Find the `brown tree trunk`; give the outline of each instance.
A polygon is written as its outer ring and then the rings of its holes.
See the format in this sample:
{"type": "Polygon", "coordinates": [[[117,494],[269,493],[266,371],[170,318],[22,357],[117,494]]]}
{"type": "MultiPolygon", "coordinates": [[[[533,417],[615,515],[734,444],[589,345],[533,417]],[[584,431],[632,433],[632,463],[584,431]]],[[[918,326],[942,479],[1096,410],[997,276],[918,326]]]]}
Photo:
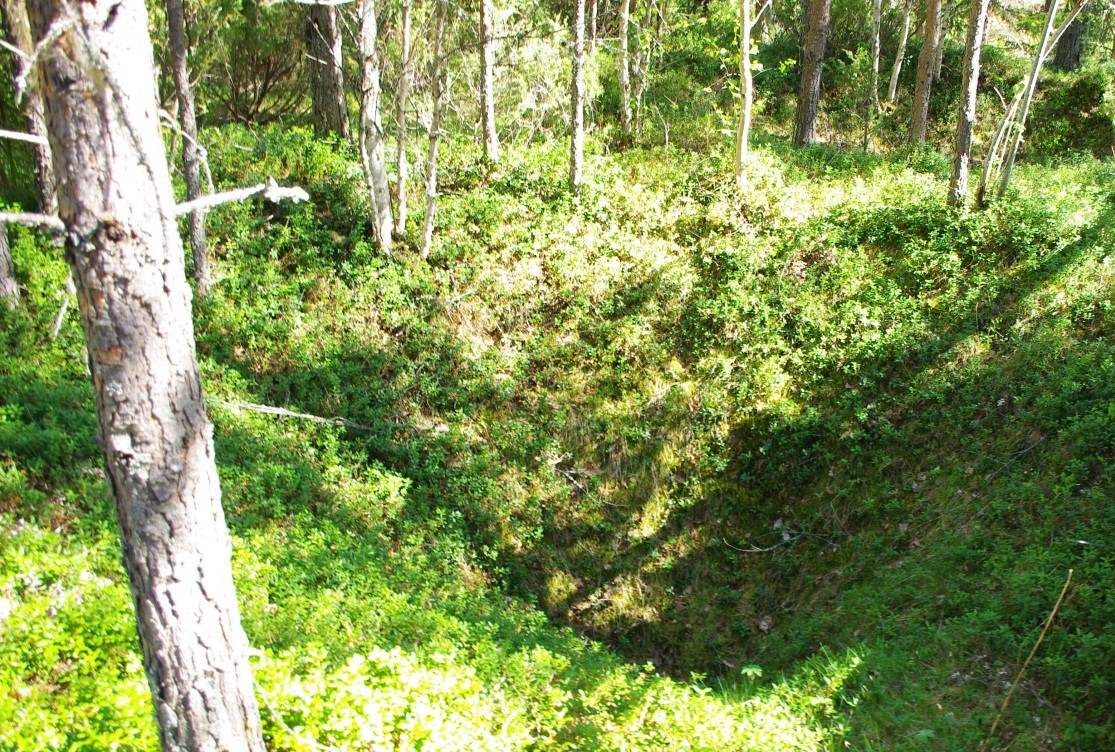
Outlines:
{"type": "Polygon", "coordinates": [[[20,298],[19,286],[14,273],[14,267],[10,251],[6,225],[0,222],[0,300],[7,304],[11,309],[18,305],[20,298]]]}
{"type": "Polygon", "coordinates": [[[260,721],[231,572],[231,546],[223,515],[212,441],[195,354],[188,285],[159,124],[147,14],[141,0],[29,0],[29,12],[36,39],[61,27],[60,37],[41,58],[40,77],[52,154],[59,179],[59,215],[66,227],[66,252],[75,276],[107,472],[113,490],[144,663],[156,711],[162,748],[169,751],[226,750],[264,752],[260,721]]]}
{"type": "Polygon", "coordinates": [[[395,234],[401,237],[405,234],[407,215],[407,186],[409,175],[409,166],[406,153],[407,132],[406,111],[411,83],[411,0],[402,0],[400,11],[400,73],[396,97],[396,156],[397,172],[395,234]]]}
{"type": "Polygon", "coordinates": [[[431,249],[436,209],[437,187],[437,170],[438,150],[448,90],[448,66],[444,56],[444,45],[448,7],[448,0],[438,0],[436,13],[432,77],[434,84],[433,108],[426,167],[426,207],[421,254],[423,259],[428,258],[431,249]]]}
{"type": "Polygon", "coordinates": [[[962,207],[966,202],[973,129],[975,124],[981,52],[991,0],[974,0],[970,13],[964,59],[961,88],[961,101],[956,134],[954,159],[947,203],[954,207],[962,207]]]}
{"type": "Polygon", "coordinates": [[[930,101],[933,79],[933,68],[940,34],[941,0],[928,0],[924,39],[919,57],[911,123],[908,138],[909,143],[923,143],[926,139],[930,101]]]}
{"type": "MultiPolygon", "coordinates": [[[[31,148],[35,165],[36,181],[40,212],[54,214],[57,209],[56,180],[49,147],[44,144],[36,144],[31,148]]],[[[4,13],[11,41],[25,54],[29,56],[33,48],[31,32],[26,6],[24,0],[4,0],[4,13]]],[[[47,135],[42,98],[38,90],[33,87],[24,94],[23,111],[28,123],[28,132],[44,140],[47,135]]]]}
{"type": "Polygon", "coordinates": [[[495,101],[495,41],[493,35],[493,18],[494,12],[492,0],[480,0],[480,20],[482,63],[482,122],[484,153],[488,165],[493,165],[499,161],[499,142],[496,124],[495,101]]]}
{"type": "Polygon", "coordinates": [[[1076,19],[1068,26],[1055,47],[1053,66],[1060,70],[1068,72],[1078,70],[1081,64],[1084,23],[1080,19],[1076,19]]]}
{"type": "Polygon", "coordinates": [[[576,0],[574,23],[574,42],[571,91],[572,126],[570,172],[570,186],[574,191],[578,190],[582,182],[584,139],[584,48],[585,26],[585,0],[576,0]]]}
{"type": "Polygon", "coordinates": [[[619,51],[618,70],[618,81],[619,85],[621,126],[623,134],[626,139],[631,138],[632,130],[631,87],[630,78],[631,64],[630,60],[629,35],[631,19],[630,11],[631,5],[631,0],[620,0],[618,40],[619,51]]]}
{"type": "MultiPolygon", "coordinates": [[[[183,159],[186,187],[186,199],[191,202],[201,196],[201,182],[200,165],[202,156],[197,134],[195,107],[189,76],[187,57],[187,44],[183,0],[166,0],[165,4],[168,26],[168,44],[171,52],[172,70],[178,105],[180,125],[183,137],[183,159]]],[[[212,283],[207,248],[207,241],[204,211],[199,210],[189,214],[189,237],[194,265],[194,277],[198,295],[202,299],[207,298],[212,283]]]]}
{"type": "Polygon", "coordinates": [[[933,70],[933,82],[936,83],[940,81],[943,64],[943,57],[951,26],[952,17],[959,5],[946,0],[942,0],[940,28],[934,59],[933,70]]]}
{"type": "Polygon", "coordinates": [[[822,72],[822,62],[830,26],[831,0],[813,0],[810,7],[807,32],[802,56],[801,79],[795,122],[794,145],[799,146],[815,143],[817,139],[816,122],[819,106],[822,72]]]}
{"type": "Polygon", "coordinates": [[[308,53],[314,132],[322,138],[334,133],[347,141],[352,138],[344,90],[342,58],[342,40],[338,26],[336,7],[327,5],[308,5],[306,13],[306,37],[308,53]]]}
{"type": "Polygon", "coordinates": [[[392,244],[392,223],[389,188],[386,164],[386,151],[380,109],[381,86],[378,47],[378,26],[376,16],[375,0],[363,0],[360,12],[361,23],[360,44],[363,61],[361,112],[361,155],[371,204],[373,231],[381,251],[390,256],[392,244]]]}
{"type": "Polygon", "coordinates": [[[896,104],[898,83],[902,67],[909,35],[912,12],[915,0],[906,0],[903,13],[898,45],[894,65],[893,65],[888,88],[887,101],[892,105],[896,104]]]}

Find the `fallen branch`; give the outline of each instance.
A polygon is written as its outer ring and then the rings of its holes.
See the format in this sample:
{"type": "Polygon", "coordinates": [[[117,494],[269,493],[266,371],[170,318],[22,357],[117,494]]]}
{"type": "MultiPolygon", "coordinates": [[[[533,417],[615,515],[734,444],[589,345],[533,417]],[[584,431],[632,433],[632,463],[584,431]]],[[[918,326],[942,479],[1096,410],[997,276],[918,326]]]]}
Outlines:
{"type": "Polygon", "coordinates": [[[41,145],[47,145],[47,141],[45,137],[39,136],[32,134],[15,131],[0,129],[0,138],[26,142],[41,145]]]}
{"type": "Polygon", "coordinates": [[[309,200],[309,194],[303,189],[299,187],[282,187],[269,180],[269,182],[246,188],[225,191],[178,204],[174,208],[174,216],[182,216],[198,210],[207,210],[223,204],[238,202],[257,196],[262,196],[266,199],[275,202],[285,199],[289,199],[295,202],[309,200]]]}
{"type": "Polygon", "coordinates": [[[234,411],[243,410],[278,416],[308,420],[315,423],[326,425],[342,426],[367,431],[376,431],[373,427],[351,421],[345,418],[335,417],[329,418],[306,413],[297,412],[278,407],[249,403],[232,403],[211,398],[207,400],[208,405],[234,411]]]}
{"type": "Polygon", "coordinates": [[[56,233],[64,232],[66,228],[61,219],[57,215],[11,212],[0,212],[0,223],[7,224],[16,224],[49,230],[56,233]]]}

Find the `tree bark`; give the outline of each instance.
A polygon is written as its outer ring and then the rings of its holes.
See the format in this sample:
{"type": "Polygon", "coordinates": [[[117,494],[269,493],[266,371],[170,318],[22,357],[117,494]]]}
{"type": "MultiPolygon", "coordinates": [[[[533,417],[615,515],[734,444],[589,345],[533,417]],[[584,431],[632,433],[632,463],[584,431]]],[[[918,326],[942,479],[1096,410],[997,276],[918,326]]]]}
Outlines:
{"type": "Polygon", "coordinates": [[[1055,47],[1053,64],[1057,69],[1068,72],[1078,70],[1081,64],[1084,27],[1083,21],[1078,18],[1069,25],[1055,47]]]}
{"type": "Polygon", "coordinates": [[[621,126],[624,137],[629,139],[632,133],[631,89],[630,74],[631,69],[629,31],[631,20],[631,0],[621,0],[619,11],[618,48],[619,46],[618,79],[620,94],[620,104],[621,126]]]}
{"type": "Polygon", "coordinates": [[[822,72],[822,63],[830,24],[831,0],[813,0],[810,7],[808,22],[808,27],[802,59],[801,78],[795,121],[794,146],[800,146],[817,142],[816,122],[819,106],[822,72]]]}
{"type": "Polygon", "coordinates": [[[335,134],[346,140],[351,140],[351,131],[344,89],[342,55],[342,38],[339,30],[336,7],[327,5],[308,5],[306,12],[306,35],[309,63],[313,121],[315,132],[320,138],[335,134]]]}
{"type": "Polygon", "coordinates": [[[584,139],[584,48],[585,26],[585,0],[576,0],[574,23],[574,39],[571,96],[572,121],[570,175],[570,186],[574,191],[578,191],[582,182],[584,139]]]}
{"type": "Polygon", "coordinates": [[[480,19],[482,62],[482,121],[484,156],[490,166],[498,162],[500,148],[496,124],[495,101],[495,42],[493,32],[493,18],[494,12],[492,0],[481,0],[480,19]]]}
{"type": "Polygon", "coordinates": [[[951,25],[953,14],[957,8],[958,4],[951,3],[946,0],[942,0],[940,28],[934,59],[933,68],[933,82],[936,83],[940,81],[943,65],[943,57],[951,25]]]}
{"type": "Polygon", "coordinates": [[[864,104],[864,130],[862,147],[865,152],[869,149],[874,116],[879,109],[878,87],[881,41],[880,35],[881,27],[882,0],[873,0],[871,51],[871,68],[868,86],[864,104]]]}
{"type": "Polygon", "coordinates": [[[909,143],[923,143],[926,139],[930,101],[933,79],[933,66],[939,41],[941,13],[941,0],[928,0],[924,39],[918,62],[918,71],[914,97],[912,116],[908,139],[909,143]]]}
{"type": "Polygon", "coordinates": [[[405,234],[407,215],[407,187],[409,175],[409,166],[406,153],[407,132],[406,111],[411,83],[411,0],[402,0],[400,11],[400,74],[396,97],[396,151],[397,174],[395,232],[400,237],[405,234]]]}
{"type": "Polygon", "coordinates": [[[909,35],[912,12],[915,0],[906,0],[903,13],[898,45],[894,65],[893,65],[888,88],[887,101],[893,106],[897,101],[897,90],[899,78],[903,64],[907,44],[909,35]]]}
{"type": "Polygon", "coordinates": [[[991,0],[974,0],[970,11],[961,85],[961,100],[955,142],[954,159],[948,197],[949,206],[960,207],[966,203],[973,130],[975,125],[981,52],[991,0]]]}
{"type": "Polygon", "coordinates": [[[363,0],[360,12],[360,45],[363,63],[361,110],[361,153],[367,187],[369,191],[372,214],[373,231],[381,251],[390,256],[392,244],[392,221],[389,188],[385,155],[386,151],[380,111],[381,86],[378,47],[378,30],[375,0],[363,0]]]}
{"type": "Polygon", "coordinates": [[[40,58],[40,76],[51,149],[59,180],[59,215],[66,228],[66,253],[75,276],[107,472],[113,491],[145,668],[153,698],[164,751],[264,750],[245,635],[241,627],[231,571],[231,546],[223,515],[212,440],[195,354],[190,297],[159,123],[146,9],[140,0],[30,0],[29,11],[36,39],[61,30],[58,38],[40,58]]]}
{"type": "Polygon", "coordinates": [[[736,167],[735,174],[737,185],[743,189],[745,181],[745,165],[747,158],[753,99],[753,82],[751,68],[751,56],[752,0],[739,0],[740,50],[741,106],[736,141],[736,167]]]}
{"type": "Polygon", "coordinates": [[[19,286],[14,273],[14,266],[10,251],[6,225],[0,222],[0,301],[4,301],[9,308],[13,308],[18,305],[20,298],[19,286]]]}
{"type": "MultiPolygon", "coordinates": [[[[201,181],[200,166],[202,155],[198,140],[195,107],[189,76],[187,56],[187,42],[183,0],[166,0],[165,6],[168,25],[168,44],[171,53],[172,69],[183,139],[183,160],[187,201],[193,201],[201,197],[201,181]]],[[[207,248],[205,212],[200,210],[191,213],[189,220],[189,238],[194,265],[194,278],[199,298],[207,298],[212,283],[207,248]]]]}
{"type": "Polygon", "coordinates": [[[436,12],[432,76],[434,84],[433,108],[426,166],[426,204],[421,255],[423,259],[427,259],[431,250],[436,210],[437,188],[437,170],[438,150],[448,90],[448,64],[444,59],[444,45],[448,7],[448,0],[438,0],[436,12]]]}
{"type": "MultiPolygon", "coordinates": [[[[56,180],[49,147],[44,142],[32,145],[32,152],[35,168],[37,192],[40,212],[53,215],[57,210],[56,180]]],[[[12,42],[26,55],[30,55],[33,48],[31,30],[26,6],[24,0],[4,0],[4,14],[12,42]]],[[[27,120],[29,133],[44,140],[47,136],[43,102],[38,90],[33,87],[24,93],[22,109],[27,120]]]]}
{"type": "Polygon", "coordinates": [[[590,54],[594,52],[596,47],[598,30],[598,12],[599,0],[591,0],[590,19],[589,25],[588,50],[590,54]]]}

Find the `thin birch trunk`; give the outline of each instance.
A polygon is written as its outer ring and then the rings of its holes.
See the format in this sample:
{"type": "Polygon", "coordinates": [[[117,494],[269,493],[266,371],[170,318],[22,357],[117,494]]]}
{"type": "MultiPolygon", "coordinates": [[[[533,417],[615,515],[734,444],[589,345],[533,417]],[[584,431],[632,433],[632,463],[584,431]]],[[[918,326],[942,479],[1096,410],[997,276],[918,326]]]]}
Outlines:
{"type": "MultiPolygon", "coordinates": [[[[171,54],[173,75],[183,140],[183,161],[187,201],[194,201],[202,196],[200,165],[202,157],[198,140],[195,106],[189,78],[187,44],[183,0],[166,0],[165,4],[168,26],[168,42],[171,54]]],[[[194,265],[194,277],[198,296],[203,299],[208,296],[212,282],[207,247],[205,211],[199,210],[189,214],[189,238],[194,265]]]]}
{"type": "Polygon", "coordinates": [[[934,58],[933,73],[933,79],[934,83],[939,82],[941,77],[944,51],[946,46],[951,25],[952,17],[958,5],[947,1],[943,0],[942,11],[942,18],[940,28],[939,37],[934,58]]]}
{"type": "Polygon", "coordinates": [[[822,62],[830,26],[831,0],[813,0],[809,11],[808,26],[803,53],[801,82],[795,120],[794,146],[800,146],[814,143],[817,139],[816,123],[819,107],[822,71],[822,62]]]}
{"type": "Polygon", "coordinates": [[[484,152],[485,158],[490,166],[498,162],[500,148],[496,123],[495,100],[495,42],[493,32],[493,18],[494,12],[492,0],[480,0],[480,21],[482,61],[482,123],[484,152]]]}
{"type": "Polygon", "coordinates": [[[910,30],[911,18],[915,0],[906,0],[903,13],[898,45],[894,65],[893,65],[888,88],[887,101],[892,105],[897,104],[897,89],[900,75],[902,68],[910,30]]]}
{"type": "Polygon", "coordinates": [[[739,0],[740,48],[741,108],[736,141],[736,183],[742,189],[745,183],[745,164],[748,156],[749,138],[753,100],[753,82],[751,68],[751,34],[752,24],[751,13],[753,0],[739,0]]]}
{"type": "Polygon", "coordinates": [[[972,138],[976,117],[981,52],[991,0],[974,0],[970,11],[961,85],[961,100],[955,142],[953,169],[950,181],[948,200],[949,206],[962,207],[966,201],[972,138]]]}
{"type": "Polygon", "coordinates": [[[438,0],[437,4],[432,76],[434,87],[433,108],[425,175],[426,195],[426,204],[421,255],[423,259],[427,259],[431,250],[436,210],[437,188],[437,165],[439,144],[448,88],[448,61],[444,60],[444,45],[448,0],[438,0]]]}
{"type": "Polygon", "coordinates": [[[880,61],[880,39],[882,0],[873,0],[872,24],[871,69],[867,93],[864,104],[864,131],[862,148],[866,152],[869,148],[874,116],[880,108],[878,93],[878,84],[880,61]]]}
{"type": "MultiPolygon", "coordinates": [[[[35,170],[39,209],[42,213],[54,214],[57,210],[56,180],[49,147],[45,142],[33,144],[32,149],[35,170]]],[[[26,56],[30,56],[33,48],[32,38],[27,9],[24,0],[4,0],[4,13],[11,40],[26,56]]],[[[23,94],[22,109],[27,121],[29,134],[45,140],[47,136],[43,102],[38,90],[33,87],[23,94]]]]}
{"type": "Polygon", "coordinates": [[[344,91],[342,52],[342,39],[339,28],[336,7],[328,5],[310,5],[307,9],[306,36],[308,49],[312,107],[315,132],[320,136],[335,134],[347,140],[351,140],[351,131],[344,91]]]}
{"type": "Polygon", "coordinates": [[[20,298],[19,286],[14,273],[14,266],[10,251],[6,225],[0,222],[0,301],[4,301],[10,309],[18,305],[20,298]]]}
{"type": "Polygon", "coordinates": [[[95,395],[101,441],[123,541],[123,559],[137,616],[137,630],[164,751],[175,752],[215,751],[264,752],[246,637],[241,627],[231,568],[231,545],[222,510],[212,438],[195,353],[188,283],[159,123],[146,9],[140,0],[31,0],[28,8],[36,38],[60,34],[39,61],[51,152],[59,178],[59,215],[66,228],[66,253],[76,278],[79,308],[95,395]]]}
{"type": "Polygon", "coordinates": [[[392,239],[392,219],[386,161],[386,150],[380,110],[381,85],[378,46],[378,30],[375,0],[363,0],[360,11],[360,46],[363,59],[361,110],[361,153],[365,176],[371,202],[373,231],[381,251],[387,255],[391,255],[392,239]]]}
{"type": "Polygon", "coordinates": [[[600,0],[591,0],[590,21],[588,43],[588,50],[590,54],[594,52],[596,47],[598,31],[598,8],[600,0]]]}
{"type": "Polygon", "coordinates": [[[940,32],[941,10],[941,0],[928,0],[923,43],[918,62],[918,69],[910,128],[908,138],[909,143],[923,143],[926,138],[930,101],[933,79],[933,68],[940,32]]]}
{"type": "Polygon", "coordinates": [[[585,0],[576,0],[574,24],[574,38],[571,95],[572,123],[570,172],[570,186],[576,192],[582,184],[584,141],[584,48],[585,26],[585,0]]]}
{"type": "Polygon", "coordinates": [[[411,83],[411,0],[402,0],[400,24],[400,73],[396,99],[396,151],[397,174],[395,228],[396,235],[402,237],[405,233],[407,217],[407,187],[409,175],[409,166],[406,153],[407,132],[406,111],[411,83]]]}
{"type": "Polygon", "coordinates": [[[618,73],[620,96],[620,110],[622,131],[625,138],[629,139],[632,134],[632,121],[631,100],[629,30],[631,19],[630,12],[631,0],[620,0],[618,42],[619,50],[618,73]]]}

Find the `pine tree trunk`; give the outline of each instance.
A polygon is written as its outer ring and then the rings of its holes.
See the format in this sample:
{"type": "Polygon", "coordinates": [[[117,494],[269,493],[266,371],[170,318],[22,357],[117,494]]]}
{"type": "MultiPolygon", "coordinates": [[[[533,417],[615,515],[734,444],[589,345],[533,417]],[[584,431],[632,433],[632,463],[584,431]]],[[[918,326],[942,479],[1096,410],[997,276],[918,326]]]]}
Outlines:
{"type": "Polygon", "coordinates": [[[397,177],[396,200],[395,233],[401,237],[405,234],[407,215],[407,187],[409,175],[409,166],[406,153],[407,130],[406,111],[410,89],[411,67],[411,0],[402,0],[400,11],[400,74],[396,99],[396,145],[397,177]]]}
{"type": "Polygon", "coordinates": [[[1081,64],[1084,23],[1080,19],[1076,19],[1068,26],[1055,47],[1053,64],[1057,69],[1068,72],[1078,70],[1081,64]]]}
{"type": "Polygon", "coordinates": [[[372,212],[373,231],[381,251],[390,256],[392,244],[392,219],[386,161],[386,150],[380,110],[381,87],[378,48],[378,30],[375,0],[363,0],[360,12],[360,45],[363,62],[361,110],[361,153],[372,212]]]}
{"type": "Polygon", "coordinates": [[[817,141],[816,122],[819,106],[822,72],[822,63],[830,24],[831,0],[813,0],[809,10],[808,26],[802,58],[801,79],[795,122],[794,145],[799,146],[811,144],[817,141]]]}
{"type": "Polygon", "coordinates": [[[436,210],[438,149],[448,90],[448,64],[444,59],[444,46],[448,0],[438,0],[436,13],[432,76],[434,87],[433,108],[426,167],[426,206],[421,254],[423,259],[427,259],[431,250],[436,210]]]}
{"type": "Polygon", "coordinates": [[[482,126],[485,158],[490,166],[498,162],[500,148],[496,123],[495,100],[495,42],[493,34],[493,18],[494,12],[492,0],[481,0],[480,13],[482,58],[482,126]]]}
{"type": "Polygon", "coordinates": [[[898,45],[894,65],[893,65],[888,88],[887,101],[892,105],[896,104],[898,83],[902,68],[910,30],[911,18],[915,0],[906,0],[903,13],[898,45]]]}
{"type": "Polygon", "coordinates": [[[585,26],[585,0],[576,0],[574,24],[574,40],[571,95],[572,123],[570,169],[570,185],[574,192],[578,190],[582,182],[584,142],[584,48],[585,26]]]}
{"type": "MultiPolygon", "coordinates": [[[[56,180],[49,147],[44,144],[36,144],[31,147],[35,166],[36,182],[40,212],[54,214],[57,209],[56,180]]],[[[23,0],[4,0],[4,13],[11,41],[26,55],[30,55],[33,48],[31,32],[26,6],[23,0]]],[[[35,136],[45,139],[47,136],[43,102],[38,90],[33,87],[25,93],[23,101],[23,111],[28,123],[28,132],[35,136]]]]}
{"type": "Polygon", "coordinates": [[[10,308],[16,307],[20,299],[20,293],[19,286],[14,273],[14,266],[10,251],[6,225],[0,222],[0,301],[4,301],[10,308]]]}
{"type": "Polygon", "coordinates": [[[327,5],[310,5],[307,9],[306,34],[308,51],[313,120],[315,132],[320,138],[335,134],[346,140],[351,140],[351,132],[344,89],[342,57],[342,40],[338,26],[336,7],[327,5]]]}
{"type": "MultiPolygon", "coordinates": [[[[168,26],[168,44],[171,54],[173,76],[183,137],[183,159],[187,201],[193,201],[201,196],[201,176],[200,172],[201,152],[198,140],[194,100],[189,79],[187,56],[187,44],[183,0],[166,0],[165,4],[168,26]]],[[[194,265],[194,277],[198,295],[202,299],[207,298],[212,283],[207,248],[205,212],[200,210],[191,213],[189,217],[189,237],[194,265]]]]}
{"type": "Polygon", "coordinates": [[[618,77],[620,96],[620,104],[621,126],[624,137],[630,139],[632,132],[632,120],[631,99],[629,29],[631,21],[630,12],[631,0],[620,0],[618,44],[619,48],[618,77]]]}
{"type": "Polygon", "coordinates": [[[930,101],[933,79],[933,67],[939,39],[941,14],[941,0],[928,0],[927,12],[923,44],[919,57],[911,123],[908,138],[909,143],[923,143],[926,139],[930,101]]]}
{"type": "Polygon", "coordinates": [[[737,185],[742,188],[745,182],[745,165],[747,158],[753,99],[753,82],[751,70],[751,28],[752,24],[751,13],[753,0],[739,0],[740,48],[741,107],[736,140],[736,167],[735,174],[737,185]]]}
{"type": "Polygon", "coordinates": [[[950,181],[948,204],[954,207],[961,207],[966,203],[972,139],[976,116],[980,59],[990,4],[990,0],[974,0],[970,13],[961,84],[961,100],[955,142],[953,169],[950,181]]]}
{"type": "Polygon", "coordinates": [[[145,668],[154,702],[163,750],[264,752],[245,635],[241,627],[231,571],[231,545],[222,510],[212,439],[195,355],[190,296],[159,124],[146,10],[141,0],[30,0],[28,10],[38,39],[64,19],[74,24],[42,58],[40,72],[51,150],[59,179],[59,214],[66,227],[66,253],[75,276],[107,472],[113,491],[145,668]]]}

